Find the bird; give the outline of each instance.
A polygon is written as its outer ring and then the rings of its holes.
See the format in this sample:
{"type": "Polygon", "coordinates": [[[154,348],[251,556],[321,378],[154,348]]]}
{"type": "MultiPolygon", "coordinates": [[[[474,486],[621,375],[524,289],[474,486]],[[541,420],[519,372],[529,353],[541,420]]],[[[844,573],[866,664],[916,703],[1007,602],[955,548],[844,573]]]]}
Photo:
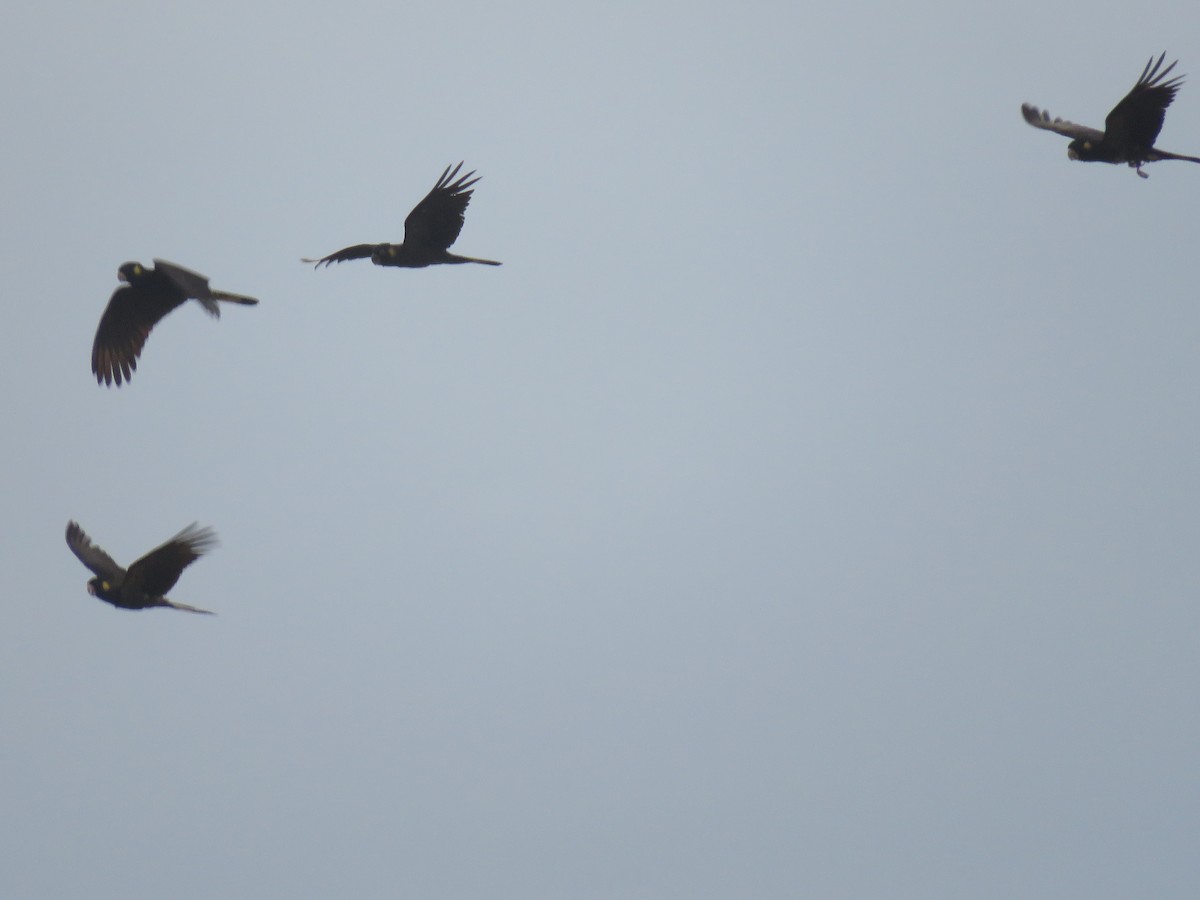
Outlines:
{"type": "Polygon", "coordinates": [[[319,259],[302,258],[303,263],[315,263],[314,267],[369,257],[375,265],[416,268],[437,264],[476,263],[498,267],[501,263],[493,260],[455,255],[448,252],[448,248],[455,243],[464,225],[464,213],[473,192],[471,188],[479,179],[473,170],[454,181],[463,165],[461,161],[452,169],[448,165],[429,193],[415,206],[405,219],[404,241],[399,244],[361,244],[348,247],[319,259]]]}
{"type": "Polygon", "coordinates": [[[92,370],[99,384],[119,385],[130,380],[144,345],[153,327],[166,315],[189,299],[196,299],[211,316],[219,318],[218,300],[254,306],[260,301],[251,297],[210,289],[207,278],[176,264],[155,258],[153,267],[147,268],[137,262],[126,262],[118,268],[118,279],[126,284],[114,292],[99,322],[92,349],[92,370]]]}
{"type": "Polygon", "coordinates": [[[173,588],[184,569],[217,543],[215,534],[210,528],[201,528],[194,523],[181,531],[171,539],[134,562],[127,570],[122,568],[103,550],[96,546],[75,521],[69,521],[66,530],[66,543],[82,563],[96,575],[87,582],[88,593],[119,608],[137,610],[155,607],[168,607],[189,612],[212,615],[211,611],[166,599],[164,595],[173,588]]]}
{"type": "Polygon", "coordinates": [[[1030,104],[1022,104],[1021,110],[1025,121],[1032,126],[1072,138],[1067,154],[1071,160],[1104,162],[1114,164],[1127,163],[1142,178],[1150,177],[1141,168],[1146,163],[1164,160],[1182,160],[1200,163],[1200,158],[1177,154],[1158,149],[1153,146],[1163,125],[1165,113],[1183,82],[1184,75],[1165,80],[1178,61],[1161,70],[1165,52],[1156,60],[1151,56],[1133,89],[1107,114],[1104,132],[1056,118],[1030,104]]]}

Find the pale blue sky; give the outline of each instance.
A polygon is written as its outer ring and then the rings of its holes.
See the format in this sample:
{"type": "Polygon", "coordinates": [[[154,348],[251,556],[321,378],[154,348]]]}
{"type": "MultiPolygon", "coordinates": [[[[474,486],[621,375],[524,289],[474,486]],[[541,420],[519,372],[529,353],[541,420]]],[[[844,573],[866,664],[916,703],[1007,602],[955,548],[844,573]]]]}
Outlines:
{"type": "Polygon", "coordinates": [[[1155,163],[1146,182],[1126,168],[1069,162],[1064,139],[1025,126],[1022,101],[1095,127],[1159,51],[1195,75],[1168,114],[1161,146],[1200,154],[1200,12],[1183,1],[1105,15],[1085,3],[943,4],[475,4],[440,6],[217,3],[37,4],[9,12],[0,38],[4,140],[0,263],[7,283],[3,466],[6,626],[0,639],[0,896],[57,898],[378,897],[636,900],[723,898],[1191,897],[1200,878],[1199,658],[1200,328],[1195,252],[1200,165],[1155,163]],[[129,387],[99,389],[89,371],[90,342],[122,261],[172,259],[262,303],[212,321],[193,303],[155,329],[129,387]],[[91,598],[62,532],[71,517],[125,564],[195,520],[216,529],[222,544],[186,572],[172,596],[220,615],[120,611],[91,598]],[[401,239],[406,212],[459,158],[481,175],[456,251],[505,263],[408,271],[351,263],[317,273],[297,260],[359,242],[401,239]]]}

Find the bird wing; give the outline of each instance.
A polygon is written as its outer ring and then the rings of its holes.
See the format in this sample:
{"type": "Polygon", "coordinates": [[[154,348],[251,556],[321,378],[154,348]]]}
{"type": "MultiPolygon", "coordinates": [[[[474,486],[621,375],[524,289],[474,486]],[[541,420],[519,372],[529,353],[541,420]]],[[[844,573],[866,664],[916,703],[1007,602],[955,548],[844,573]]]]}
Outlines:
{"type": "Polygon", "coordinates": [[[209,286],[209,279],[200,274],[165,260],[155,259],[155,272],[159,273],[188,297],[197,300],[206,311],[215,318],[220,318],[219,307],[209,286]]]}
{"type": "Polygon", "coordinates": [[[66,541],[70,549],[85,566],[102,579],[115,584],[120,583],[125,575],[125,570],[121,567],[103,550],[96,546],[76,522],[70,520],[66,529],[66,541]]]}
{"type": "Polygon", "coordinates": [[[1097,143],[1104,139],[1104,133],[1096,129],[1076,124],[1060,118],[1052,118],[1048,112],[1040,110],[1031,104],[1022,104],[1021,111],[1026,122],[1034,127],[1056,133],[1074,139],[1088,140],[1097,143]]]}
{"type": "Polygon", "coordinates": [[[122,383],[122,376],[127,382],[136,368],[136,362],[153,327],[181,302],[145,285],[125,285],[114,292],[102,316],[95,336],[92,354],[92,370],[99,382],[110,384],[115,380],[118,386],[122,383]]]}
{"type": "Polygon", "coordinates": [[[1152,147],[1162,127],[1166,112],[1182,82],[1183,76],[1178,76],[1168,81],[1163,81],[1177,63],[1176,61],[1160,71],[1165,52],[1156,61],[1151,57],[1134,87],[1112,110],[1106,118],[1105,139],[1115,147],[1131,149],[1147,149],[1152,147]]]}
{"type": "Polygon", "coordinates": [[[154,259],[155,271],[162,273],[190,298],[199,299],[207,298],[210,294],[209,279],[202,275],[173,263],[159,259],[154,259]]]}
{"type": "Polygon", "coordinates": [[[315,268],[319,268],[323,264],[327,266],[333,263],[339,263],[343,261],[367,258],[372,256],[377,247],[386,245],[368,244],[359,244],[341,250],[319,259],[302,258],[301,261],[305,263],[316,263],[315,268]]]}
{"type": "Polygon", "coordinates": [[[175,585],[183,570],[216,543],[216,535],[211,529],[198,527],[195,522],[162,545],[143,556],[130,566],[121,591],[137,595],[142,593],[155,597],[162,597],[175,585]]]}
{"type": "Polygon", "coordinates": [[[464,214],[472,194],[470,187],[480,179],[471,178],[475,171],[469,172],[453,182],[464,163],[460,162],[451,172],[449,165],[430,192],[414,207],[405,220],[404,246],[441,251],[450,247],[457,239],[464,224],[464,214]]]}

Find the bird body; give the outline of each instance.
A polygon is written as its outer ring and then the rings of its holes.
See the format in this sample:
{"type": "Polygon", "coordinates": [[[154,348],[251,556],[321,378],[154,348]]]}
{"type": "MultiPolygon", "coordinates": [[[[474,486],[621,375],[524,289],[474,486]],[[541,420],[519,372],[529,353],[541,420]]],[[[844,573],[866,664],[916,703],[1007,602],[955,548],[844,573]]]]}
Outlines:
{"type": "Polygon", "coordinates": [[[69,521],[66,531],[66,540],[70,549],[95,576],[87,584],[88,593],[119,608],[137,610],[155,607],[167,607],[195,613],[214,614],[209,611],[170,600],[165,595],[175,585],[183,570],[216,543],[215,533],[210,528],[200,528],[193,524],[159,547],[134,562],[127,570],[121,567],[103,550],[96,546],[77,523],[69,521]]]}
{"type": "Polygon", "coordinates": [[[1183,82],[1183,75],[1167,80],[1177,61],[1162,69],[1165,52],[1156,60],[1152,56],[1133,88],[1108,114],[1103,131],[1056,118],[1030,104],[1022,104],[1022,114],[1028,124],[1072,138],[1067,150],[1071,160],[1104,162],[1114,164],[1126,163],[1144,178],[1149,177],[1142,169],[1143,164],[1164,160],[1180,160],[1200,163],[1200,158],[1163,151],[1153,146],[1163,125],[1165,113],[1183,82]]]}
{"type": "Polygon", "coordinates": [[[371,260],[375,265],[415,268],[420,268],[435,264],[451,264],[474,263],[497,266],[502,264],[492,260],[455,255],[445,250],[438,251],[425,248],[392,244],[380,244],[372,247],[371,260]]]}
{"type": "Polygon", "coordinates": [[[412,268],[422,268],[430,265],[473,263],[496,266],[502,263],[492,260],[450,254],[447,249],[457,240],[465,221],[464,214],[473,192],[471,188],[479,179],[472,170],[454,181],[463,165],[461,161],[453,170],[448,165],[429,193],[415,206],[406,218],[404,241],[400,243],[361,244],[348,247],[319,259],[302,258],[304,263],[315,263],[316,268],[350,260],[369,258],[375,265],[412,268]]]}
{"type": "Polygon", "coordinates": [[[101,318],[93,344],[92,369],[99,383],[120,385],[131,378],[144,344],[154,326],[164,317],[189,299],[196,299],[210,315],[219,319],[220,311],[217,300],[253,306],[259,302],[255,298],[210,289],[207,278],[175,264],[156,259],[154,267],[149,269],[136,262],[126,262],[118,269],[118,278],[127,284],[114,292],[101,318]]]}

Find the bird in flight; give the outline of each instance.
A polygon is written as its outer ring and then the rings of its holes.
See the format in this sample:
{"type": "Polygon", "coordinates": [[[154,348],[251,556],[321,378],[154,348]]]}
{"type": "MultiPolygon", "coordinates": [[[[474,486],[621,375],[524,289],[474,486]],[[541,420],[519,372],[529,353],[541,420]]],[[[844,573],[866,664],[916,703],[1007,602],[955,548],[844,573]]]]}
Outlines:
{"type": "Polygon", "coordinates": [[[134,562],[127,570],[122,568],[103,550],[96,546],[76,522],[70,520],[66,529],[66,540],[70,549],[95,576],[87,584],[88,593],[117,607],[134,610],[156,607],[167,607],[195,613],[214,614],[209,611],[169,600],[164,595],[175,585],[183,570],[216,543],[216,534],[210,529],[190,525],[170,540],[134,562]]]}
{"type": "Polygon", "coordinates": [[[156,259],[155,267],[147,269],[137,262],[128,262],[120,266],[117,279],[127,284],[114,292],[100,320],[92,349],[92,370],[100,384],[121,386],[122,380],[129,381],[144,345],[153,327],[166,315],[189,299],[196,299],[212,317],[219,317],[218,300],[250,305],[259,303],[255,298],[210,289],[207,278],[175,264],[156,259]]]}
{"type": "Polygon", "coordinates": [[[375,265],[417,268],[438,264],[476,263],[497,266],[502,263],[491,260],[449,254],[448,249],[457,239],[464,225],[464,213],[473,192],[471,188],[479,179],[472,170],[454,181],[462,167],[461,161],[452,171],[448,165],[430,192],[414,207],[405,220],[404,242],[397,244],[361,244],[348,247],[319,259],[301,259],[306,263],[316,263],[315,268],[348,260],[370,258],[375,265]]]}
{"type": "Polygon", "coordinates": [[[1183,75],[1165,80],[1178,61],[1161,70],[1165,56],[1165,52],[1156,60],[1151,57],[1134,87],[1107,115],[1104,132],[1056,118],[1028,103],[1021,107],[1026,122],[1033,126],[1072,138],[1067,154],[1071,160],[1108,162],[1114,164],[1127,163],[1143,178],[1149,177],[1142,169],[1143,164],[1164,160],[1182,160],[1200,163],[1200,158],[1176,154],[1158,149],[1153,146],[1163,125],[1166,109],[1172,102],[1183,81],[1183,75]]]}

